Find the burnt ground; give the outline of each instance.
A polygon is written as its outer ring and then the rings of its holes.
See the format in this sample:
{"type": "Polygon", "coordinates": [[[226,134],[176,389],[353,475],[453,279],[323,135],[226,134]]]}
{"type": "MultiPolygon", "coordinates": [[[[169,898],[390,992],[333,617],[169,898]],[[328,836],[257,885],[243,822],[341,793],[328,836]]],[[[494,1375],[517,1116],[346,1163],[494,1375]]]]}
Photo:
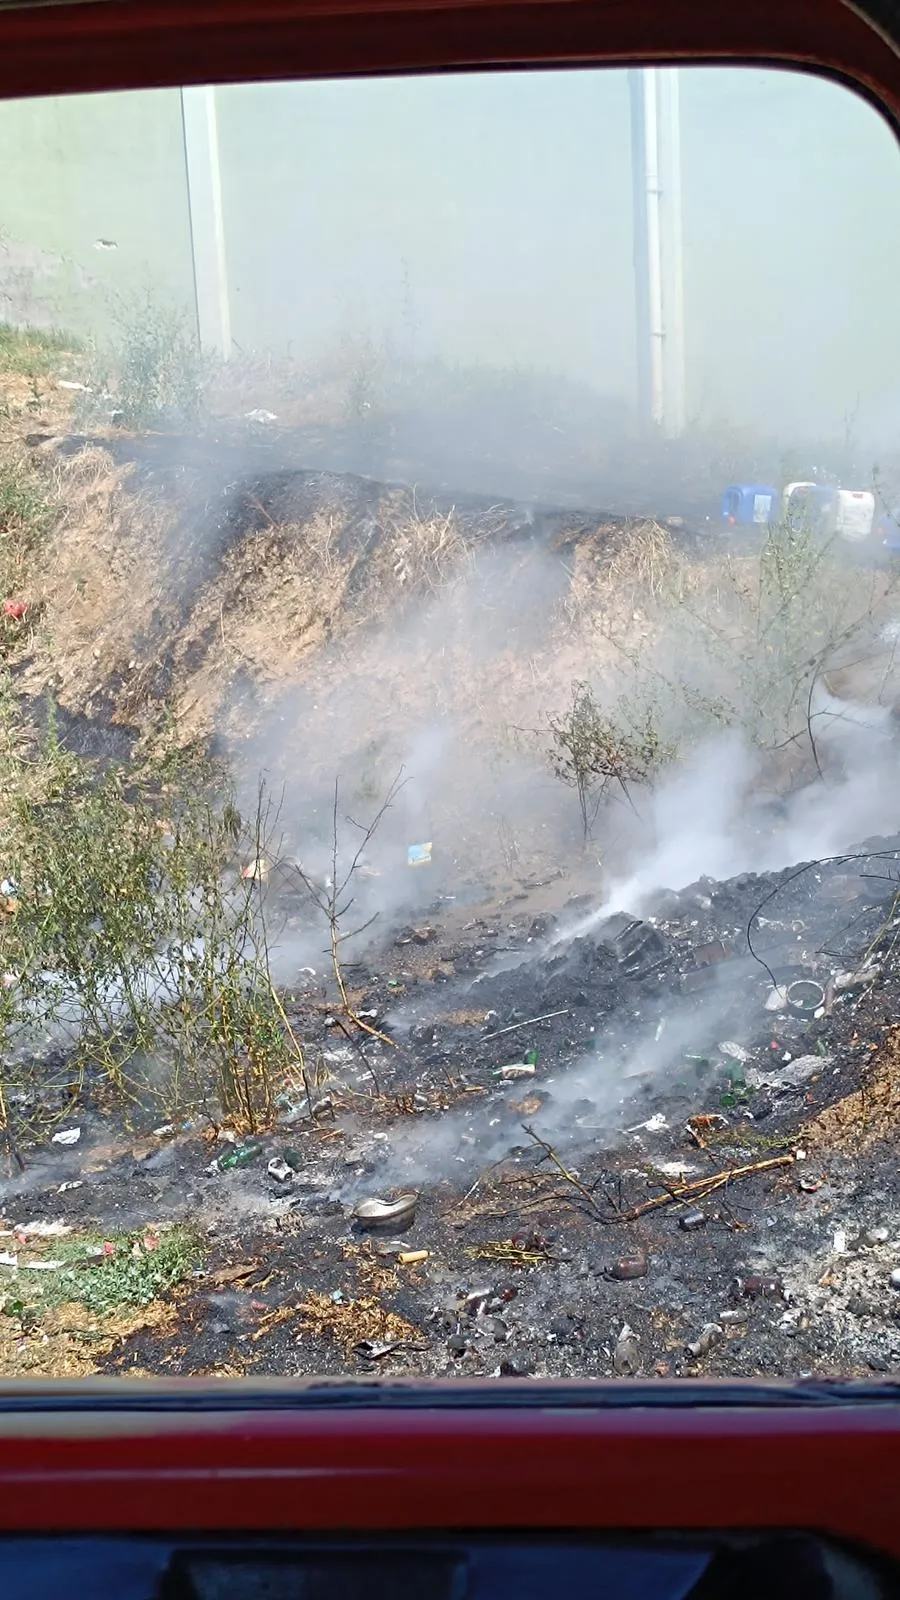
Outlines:
{"type": "MultiPolygon", "coordinates": [[[[525,886],[507,902],[473,914],[444,897],[347,975],[356,1012],[385,1039],[363,1034],[342,1016],[320,974],[302,974],[287,1004],[316,1076],[312,1110],[301,1091],[285,1096],[278,1125],[240,1147],[247,1165],[209,1170],[232,1146],[198,1128],[128,1132],[84,1114],[78,1147],[35,1149],[3,1185],[2,1206],[12,1232],[43,1220],[101,1234],[189,1221],[200,1237],[196,1270],[171,1293],[165,1318],[108,1341],[93,1370],[128,1373],[623,1376],[872,1375],[900,1368],[900,1294],[890,1276],[900,1264],[900,1200],[895,1143],[900,1110],[896,885],[900,838],[868,842],[861,855],[772,875],[698,884],[660,899],[651,917],[590,922],[596,899],[566,896],[565,884],[525,886]],[[405,1230],[363,1230],[353,1216],[358,1200],[416,1190],[418,1206],[405,1230]],[[784,988],[810,982],[813,1012],[794,1009],[784,988]],[[266,1169],[279,1156],[292,1170],[279,1181],[266,1169]]],[[[23,1369],[41,1364],[40,1290],[9,1303],[23,1369]]]]}

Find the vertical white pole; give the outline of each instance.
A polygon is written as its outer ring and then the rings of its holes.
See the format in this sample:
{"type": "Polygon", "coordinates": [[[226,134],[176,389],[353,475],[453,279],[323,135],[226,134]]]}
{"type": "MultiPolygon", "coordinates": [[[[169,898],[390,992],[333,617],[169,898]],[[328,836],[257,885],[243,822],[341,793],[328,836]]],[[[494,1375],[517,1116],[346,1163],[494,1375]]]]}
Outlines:
{"type": "Polygon", "coordinates": [[[645,174],[644,72],[634,67],[628,73],[631,119],[632,199],[633,223],[633,269],[635,316],[636,400],[638,417],[644,422],[651,416],[650,345],[649,332],[650,311],[645,174]]]}
{"type": "Polygon", "coordinates": [[[684,431],[686,417],[685,378],[682,195],[680,132],[680,84],[678,68],[659,69],[659,152],[661,251],[663,278],[665,425],[667,434],[678,436],[684,431]]]}
{"type": "Polygon", "coordinates": [[[181,92],[183,132],[193,259],[193,266],[198,334],[202,349],[214,350],[227,359],[232,352],[232,339],[215,90],[212,86],[183,88],[181,92]]]}
{"type": "Polygon", "coordinates": [[[638,403],[640,414],[657,426],[664,425],[665,399],[663,377],[663,294],[660,219],[658,75],[656,69],[637,69],[630,72],[634,213],[634,258],[638,369],[638,403]]]}
{"type": "Polygon", "coordinates": [[[654,425],[663,426],[665,419],[665,403],[663,357],[663,291],[661,247],[659,149],[659,75],[657,69],[646,69],[644,102],[645,140],[645,184],[647,215],[650,361],[650,414],[654,425]]]}

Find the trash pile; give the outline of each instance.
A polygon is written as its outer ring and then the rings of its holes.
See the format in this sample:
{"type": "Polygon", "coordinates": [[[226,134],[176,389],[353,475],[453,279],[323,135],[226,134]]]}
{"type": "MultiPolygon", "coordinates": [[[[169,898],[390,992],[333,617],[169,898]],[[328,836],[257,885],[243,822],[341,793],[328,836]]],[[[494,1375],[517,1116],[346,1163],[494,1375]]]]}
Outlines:
{"type": "MultiPolygon", "coordinates": [[[[276,1125],[245,1137],[227,1129],[165,1126],[141,1141],[122,1129],[113,1139],[94,1115],[66,1125],[3,1186],[1,1208],[12,1231],[62,1228],[102,1239],[114,1219],[141,1239],[188,1225],[201,1243],[166,1318],[132,1327],[97,1369],[200,1373],[397,1373],[572,1377],[872,1375],[900,1367],[900,1189],[893,1150],[900,1108],[899,838],[870,841],[854,856],[662,894],[651,914],[598,920],[582,895],[536,914],[528,895],[473,916],[436,902],[427,926],[401,930],[367,970],[353,968],[353,1009],[342,1014],[313,972],[289,999],[289,1020],[317,1075],[281,1096],[276,1125]]],[[[12,1255],[0,1264],[0,1297],[25,1349],[41,1335],[43,1273],[26,1273],[12,1255]]]]}

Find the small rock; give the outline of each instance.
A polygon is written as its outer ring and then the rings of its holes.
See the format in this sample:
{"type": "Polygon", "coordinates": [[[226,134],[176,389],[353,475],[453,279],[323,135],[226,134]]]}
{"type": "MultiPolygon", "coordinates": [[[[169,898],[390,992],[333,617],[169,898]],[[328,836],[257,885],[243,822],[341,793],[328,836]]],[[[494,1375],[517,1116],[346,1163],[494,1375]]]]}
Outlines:
{"type": "Polygon", "coordinates": [[[806,1173],[798,1178],[798,1188],[801,1192],[808,1193],[815,1193],[822,1187],[825,1180],[823,1174],[806,1173]]]}
{"type": "Polygon", "coordinates": [[[454,1356],[459,1357],[463,1355],[468,1348],[468,1339],[462,1334],[454,1334],[448,1341],[448,1348],[454,1356]]]}
{"type": "Polygon", "coordinates": [[[553,1318],[550,1324],[550,1332],[559,1343],[563,1344],[571,1342],[578,1337],[581,1327],[579,1319],[569,1313],[553,1318]]]}
{"type": "Polygon", "coordinates": [[[533,1375],[534,1367],[530,1359],[523,1353],[509,1353],[501,1360],[499,1372],[502,1377],[523,1378],[533,1375]]]}
{"type": "Polygon", "coordinates": [[[890,1237],[890,1230],[885,1226],[877,1226],[863,1230],[858,1242],[865,1247],[872,1248],[887,1243],[890,1237]]]}
{"type": "Polygon", "coordinates": [[[900,1268],[895,1268],[890,1275],[890,1283],[892,1288],[900,1290],[900,1268]]]}
{"type": "MultiPolygon", "coordinates": [[[[778,1298],[784,1295],[783,1281],[777,1275],[750,1275],[743,1278],[739,1277],[733,1280],[732,1291],[735,1298],[778,1298]]],[[[900,1274],[898,1274],[898,1287],[900,1287],[900,1274]]]]}
{"type": "Polygon", "coordinates": [[[492,1337],[498,1343],[506,1342],[510,1336],[510,1330],[508,1324],[499,1316],[484,1316],[479,1318],[477,1324],[478,1330],[487,1336],[492,1337]]]}

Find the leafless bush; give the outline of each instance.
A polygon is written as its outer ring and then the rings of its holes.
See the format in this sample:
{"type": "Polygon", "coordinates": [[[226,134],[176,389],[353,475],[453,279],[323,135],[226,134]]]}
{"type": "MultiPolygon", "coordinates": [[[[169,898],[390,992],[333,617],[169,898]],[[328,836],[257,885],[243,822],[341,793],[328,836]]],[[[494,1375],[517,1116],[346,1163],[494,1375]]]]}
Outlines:
{"type": "Polygon", "coordinates": [[[548,753],[551,769],[559,779],[576,790],[584,837],[587,841],[604,795],[614,786],[633,808],[632,787],[648,784],[662,766],[674,758],[676,748],[662,737],[649,707],[642,708],[634,719],[621,703],[610,711],[603,709],[587,682],[577,681],[572,685],[571,700],[563,712],[548,719],[548,753]]]}

